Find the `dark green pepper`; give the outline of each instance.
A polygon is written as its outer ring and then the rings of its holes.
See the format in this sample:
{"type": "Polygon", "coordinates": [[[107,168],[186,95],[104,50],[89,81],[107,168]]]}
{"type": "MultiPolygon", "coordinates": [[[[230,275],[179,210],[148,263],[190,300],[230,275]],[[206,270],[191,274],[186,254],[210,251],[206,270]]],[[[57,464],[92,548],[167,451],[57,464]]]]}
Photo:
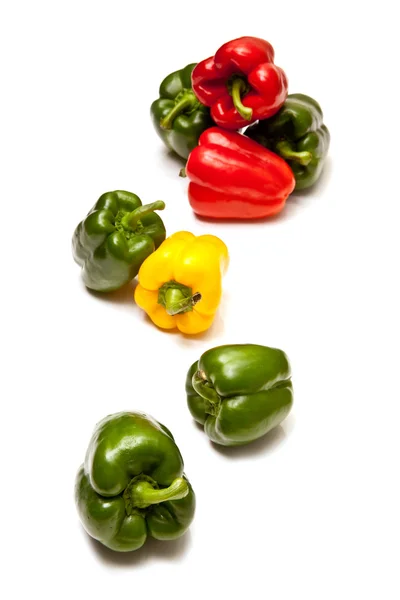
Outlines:
{"type": "Polygon", "coordinates": [[[119,190],[103,194],[83,221],[79,223],[73,235],[72,246],[74,260],[82,267],[82,274],[85,285],[90,289],[103,292],[108,292],[118,289],[130,281],[136,276],[143,261],[165,240],[166,232],[162,219],[153,211],[165,209],[164,201],[157,201],[151,204],[142,206],[140,198],[132,193],[119,190]]]}
{"type": "Polygon", "coordinates": [[[192,522],[195,511],[195,495],[189,482],[183,473],[183,459],[170,431],[151,417],[142,413],[122,412],[108,416],[97,424],[88,447],[85,460],[76,477],[75,498],[77,509],[83,526],[89,535],[112,550],[123,552],[136,550],[144,544],[148,536],[161,540],[173,540],[183,535],[192,522]]]}
{"type": "Polygon", "coordinates": [[[191,80],[191,74],[196,64],[189,64],[184,68],[168,75],[162,82],[159,89],[160,98],[154,101],[151,106],[151,116],[156,131],[167,147],[181,157],[187,159],[193,148],[197,146],[199,137],[203,131],[213,125],[209,110],[198,101],[192,89],[191,80]]]}
{"type": "Polygon", "coordinates": [[[290,365],[284,352],[278,349],[252,344],[224,345],[208,350],[192,366],[187,374],[186,385],[187,401],[190,412],[196,421],[204,425],[205,432],[212,441],[227,446],[243,445],[256,440],[281,423],[291,410],[293,399],[290,365]]]}
{"type": "Polygon", "coordinates": [[[304,189],[313,185],[320,177],[330,144],[330,134],[327,128],[323,123],[323,115],[320,105],[312,98],[303,94],[290,94],[277,114],[270,118],[260,121],[246,129],[245,134],[252,139],[281,156],[290,165],[296,180],[296,190],[304,189]]]}

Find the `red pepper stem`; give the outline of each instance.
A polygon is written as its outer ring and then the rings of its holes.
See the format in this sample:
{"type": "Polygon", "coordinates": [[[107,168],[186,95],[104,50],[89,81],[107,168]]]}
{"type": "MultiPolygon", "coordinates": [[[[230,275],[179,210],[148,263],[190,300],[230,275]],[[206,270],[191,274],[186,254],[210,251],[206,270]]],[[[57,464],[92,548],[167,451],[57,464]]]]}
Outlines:
{"type": "Polygon", "coordinates": [[[139,221],[145,216],[157,210],[163,210],[165,207],[165,202],[159,200],[147,205],[140,206],[133,211],[124,215],[121,220],[121,224],[124,229],[133,230],[137,227],[139,221]]]}
{"type": "Polygon", "coordinates": [[[246,83],[241,78],[237,78],[232,82],[231,93],[233,103],[236,109],[243,118],[249,121],[252,119],[253,110],[250,108],[243,105],[241,98],[242,93],[246,92],[247,88],[246,83]]]}
{"type": "Polygon", "coordinates": [[[181,98],[167,114],[160,121],[160,127],[167,130],[172,128],[174,119],[184,112],[188,108],[192,108],[197,99],[191,94],[186,94],[181,98]]]}
{"type": "Polygon", "coordinates": [[[307,151],[296,152],[291,146],[289,142],[284,140],[276,143],[276,149],[279,155],[283,158],[288,160],[292,160],[298,163],[303,166],[307,166],[311,162],[312,158],[312,154],[307,151]]]}

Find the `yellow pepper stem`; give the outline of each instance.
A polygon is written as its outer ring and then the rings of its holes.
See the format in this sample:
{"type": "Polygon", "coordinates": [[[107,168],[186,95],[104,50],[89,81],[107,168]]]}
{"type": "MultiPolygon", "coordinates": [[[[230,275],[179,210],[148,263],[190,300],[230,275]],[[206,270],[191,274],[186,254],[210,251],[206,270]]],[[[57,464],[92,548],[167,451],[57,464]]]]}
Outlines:
{"type": "Polygon", "coordinates": [[[198,292],[193,293],[191,288],[175,281],[168,281],[159,289],[158,300],[158,304],[161,304],[165,309],[168,314],[172,316],[193,310],[193,308],[201,299],[201,294],[198,292]]]}

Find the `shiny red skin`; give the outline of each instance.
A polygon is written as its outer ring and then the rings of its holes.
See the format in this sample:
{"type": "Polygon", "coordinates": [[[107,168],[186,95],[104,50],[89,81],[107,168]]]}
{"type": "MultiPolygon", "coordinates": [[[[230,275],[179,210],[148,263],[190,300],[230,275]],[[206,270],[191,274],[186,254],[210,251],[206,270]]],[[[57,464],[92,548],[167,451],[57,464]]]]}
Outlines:
{"type": "Polygon", "coordinates": [[[242,37],[226,43],[220,47],[214,56],[204,60],[197,64],[192,73],[192,85],[194,93],[201,103],[211,108],[211,115],[216,124],[226,129],[237,130],[250,124],[255,121],[271,117],[279,110],[285,101],[288,93],[288,83],[287,78],[283,70],[274,64],[274,50],[270,43],[262,39],[253,37],[242,37]],[[243,118],[236,109],[228,89],[228,81],[234,75],[244,76],[251,90],[242,97],[243,104],[253,110],[252,119],[248,120],[243,118]]]}
{"type": "Polygon", "coordinates": [[[203,132],[199,139],[199,145],[190,153],[186,166],[186,174],[190,182],[188,189],[189,202],[195,213],[200,216],[219,219],[258,219],[275,215],[283,209],[287,198],[295,186],[295,178],[289,166],[281,157],[240,133],[228,131],[217,127],[213,127],[203,132]]]}

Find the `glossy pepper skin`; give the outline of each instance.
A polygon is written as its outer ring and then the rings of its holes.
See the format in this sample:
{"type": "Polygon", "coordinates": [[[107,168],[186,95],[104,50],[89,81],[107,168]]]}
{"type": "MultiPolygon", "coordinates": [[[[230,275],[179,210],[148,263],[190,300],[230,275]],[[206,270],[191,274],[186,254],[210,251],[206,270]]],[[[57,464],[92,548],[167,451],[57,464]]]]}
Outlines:
{"type": "Polygon", "coordinates": [[[219,48],[214,56],[202,61],[196,65],[192,73],[192,84],[193,90],[200,102],[205,105],[211,107],[211,116],[217,125],[232,130],[237,130],[259,119],[265,119],[274,115],[285,101],[288,91],[288,83],[287,78],[283,70],[274,64],[274,49],[268,41],[254,37],[245,36],[226,43],[219,48]]]}
{"type": "Polygon", "coordinates": [[[281,350],[254,344],[221,345],[207,351],[191,367],[188,372],[186,382],[187,404],[192,415],[197,422],[203,425],[206,433],[213,442],[227,446],[235,446],[247,444],[261,437],[281,423],[292,409],[293,397],[290,366],[286,354],[281,350]]]}
{"type": "Polygon", "coordinates": [[[165,228],[162,219],[153,211],[164,209],[165,205],[163,201],[157,201],[151,204],[142,206],[140,198],[135,194],[125,191],[119,190],[103,194],[99,199],[83,221],[77,226],[73,235],[72,244],[73,256],[78,265],[82,267],[82,275],[85,285],[90,289],[101,292],[109,292],[118,289],[133,279],[137,274],[142,263],[164,240],[166,236],[165,228]]]}
{"type": "Polygon", "coordinates": [[[151,118],[156,131],[167,147],[181,157],[187,159],[190,152],[197,144],[200,134],[213,124],[209,109],[200,103],[193,91],[191,85],[191,75],[196,63],[188,65],[184,68],[168,75],[162,82],[159,89],[159,98],[151,104],[151,118]]]}
{"type": "Polygon", "coordinates": [[[328,129],[323,123],[323,114],[320,105],[312,98],[303,94],[290,94],[281,109],[274,117],[257,123],[246,129],[245,135],[280,155],[290,165],[296,180],[296,190],[304,189],[313,185],[320,177],[329,148],[330,142],[330,134],[328,129]]]}
{"type": "Polygon", "coordinates": [[[294,188],[295,180],[292,171],[282,158],[240,133],[228,131],[215,127],[207,130],[200,136],[199,144],[190,154],[186,167],[186,174],[189,180],[188,195],[190,203],[195,213],[201,216],[220,219],[255,219],[268,217],[279,213],[284,207],[287,198],[294,188]]]}
{"type": "Polygon", "coordinates": [[[127,552],[136,550],[144,544],[148,536],[161,540],[173,540],[183,535],[192,522],[195,511],[195,494],[183,471],[183,459],[170,431],[150,416],[133,412],[122,412],[107,416],[97,424],[88,447],[84,464],[78,470],[75,487],[75,503],[83,526],[89,535],[114,551],[127,552]]]}
{"type": "Polygon", "coordinates": [[[180,231],[167,238],[156,251],[145,260],[140,269],[138,276],[139,283],[135,290],[135,301],[158,327],[169,330],[177,329],[186,334],[196,334],[207,330],[214,320],[222,295],[222,277],[228,266],[229,258],[227,247],[220,239],[212,235],[194,236],[191,232],[180,231]]]}

